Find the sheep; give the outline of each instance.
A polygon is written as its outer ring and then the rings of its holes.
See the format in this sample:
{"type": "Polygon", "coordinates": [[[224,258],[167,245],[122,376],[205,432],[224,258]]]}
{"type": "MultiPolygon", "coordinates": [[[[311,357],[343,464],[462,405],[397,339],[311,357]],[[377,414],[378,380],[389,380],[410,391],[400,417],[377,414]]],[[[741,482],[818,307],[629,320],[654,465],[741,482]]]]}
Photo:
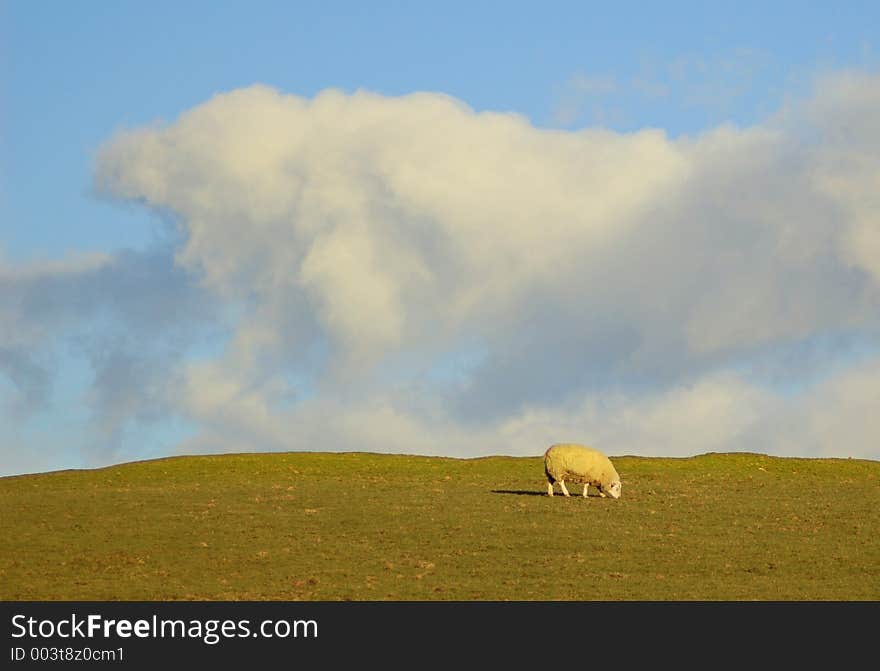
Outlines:
{"type": "Polygon", "coordinates": [[[554,483],[558,482],[564,495],[568,497],[569,493],[565,485],[565,480],[577,483],[583,483],[583,497],[587,497],[589,485],[595,486],[602,497],[608,495],[617,500],[621,494],[621,480],[615,468],[607,456],[597,450],[578,444],[552,444],[544,454],[545,473],[548,481],[548,496],[554,496],[554,483]]]}

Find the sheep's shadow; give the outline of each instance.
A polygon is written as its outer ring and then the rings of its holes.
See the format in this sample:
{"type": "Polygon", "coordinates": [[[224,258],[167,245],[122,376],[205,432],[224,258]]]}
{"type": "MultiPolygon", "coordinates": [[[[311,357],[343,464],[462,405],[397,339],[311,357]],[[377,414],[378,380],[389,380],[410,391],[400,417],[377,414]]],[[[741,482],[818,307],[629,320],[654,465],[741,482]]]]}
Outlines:
{"type": "Polygon", "coordinates": [[[545,496],[547,495],[546,491],[522,490],[492,490],[492,493],[499,494],[515,495],[524,496],[545,496]]]}
{"type": "MultiPolygon", "coordinates": [[[[547,496],[546,490],[541,491],[527,490],[504,490],[496,489],[491,491],[492,493],[499,494],[526,496],[547,496]]],[[[584,498],[579,490],[577,493],[571,491],[570,498],[584,498]]],[[[587,498],[601,498],[601,496],[597,493],[590,493],[587,498]]],[[[560,497],[565,498],[563,494],[555,491],[555,495],[560,497]]]]}

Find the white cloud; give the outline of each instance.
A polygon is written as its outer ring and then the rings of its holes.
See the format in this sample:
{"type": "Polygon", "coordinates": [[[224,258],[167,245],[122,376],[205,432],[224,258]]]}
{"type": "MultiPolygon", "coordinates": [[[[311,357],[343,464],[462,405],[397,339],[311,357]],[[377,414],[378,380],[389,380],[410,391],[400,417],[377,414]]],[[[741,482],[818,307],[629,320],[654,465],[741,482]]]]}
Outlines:
{"type": "MultiPolygon", "coordinates": [[[[797,398],[750,382],[727,370],[650,392],[598,392],[585,394],[555,406],[527,406],[517,413],[479,424],[466,424],[449,415],[436,398],[424,400],[417,409],[393,392],[377,390],[375,394],[343,399],[325,398],[306,401],[281,414],[269,413],[257,396],[239,395],[240,389],[213,405],[206,404],[200,417],[211,430],[192,442],[181,445],[180,452],[205,451],[240,451],[247,448],[328,451],[364,451],[468,457],[500,454],[534,456],[552,442],[585,441],[615,455],[682,456],[712,452],[750,451],[787,456],[829,456],[877,459],[880,407],[880,358],[845,369],[804,390],[797,398]]],[[[229,389],[229,381],[213,380],[189,391],[204,399],[229,389]]]]}
{"type": "Polygon", "coordinates": [[[875,80],[858,73],[848,72],[822,78],[819,83],[824,94],[814,99],[808,109],[810,120],[824,129],[823,142],[818,149],[815,179],[817,187],[832,197],[844,210],[841,223],[845,226],[841,242],[843,256],[854,266],[868,271],[876,278],[880,278],[880,116],[877,112],[880,107],[880,88],[875,80]]]}
{"type": "MultiPolygon", "coordinates": [[[[120,133],[102,148],[96,166],[96,184],[107,196],[138,201],[175,217],[181,233],[174,264],[121,256],[78,264],[76,285],[89,300],[26,279],[66,269],[3,270],[0,281],[13,288],[0,306],[18,333],[72,329],[78,314],[107,314],[127,325],[115,358],[86,349],[96,372],[93,405],[108,418],[104,433],[117,436],[133,418],[167,411],[194,422],[200,431],[179,450],[338,449],[455,454],[537,454],[548,440],[597,442],[610,453],[673,454],[740,449],[782,453],[875,456],[879,430],[866,421],[864,436],[854,427],[876,399],[874,377],[860,374],[850,347],[828,346],[829,359],[801,357],[811,343],[861,342],[871,361],[878,348],[880,260],[877,244],[878,76],[850,74],[820,81],[812,98],[754,128],[722,126],[693,137],[671,139],[660,131],[540,130],[518,115],[476,112],[446,95],[422,93],[394,98],[329,90],[310,100],[258,86],[218,95],[169,124],[120,133]],[[190,325],[175,347],[138,347],[178,321],[190,325]],[[195,334],[213,328],[225,336],[219,346],[191,357],[195,334]],[[66,310],[63,322],[36,309],[48,295],[66,310]],[[769,365],[786,389],[743,371],[769,365]],[[140,391],[119,394],[131,380],[140,391]]],[[[27,361],[6,356],[12,375],[27,376],[27,361]]],[[[25,341],[7,331],[1,341],[22,348],[25,341]]],[[[41,377],[31,375],[36,397],[41,377]]]]}
{"type": "Polygon", "coordinates": [[[243,426],[262,427],[275,445],[291,434],[289,421],[309,408],[333,405],[339,427],[357,425],[359,436],[370,435],[367,406],[390,422],[424,422],[407,408],[405,388],[422,397],[432,419],[422,430],[457,436],[458,444],[495,443],[477,427],[514,425],[529,411],[635,383],[647,388],[643,435],[669,433],[681,404],[716,427],[723,443],[746,420],[716,398],[718,371],[740,364],[758,350],[793,347],[832,331],[876,334],[877,280],[870,246],[852,240],[872,235],[863,201],[875,167],[865,151],[880,135],[866,116],[872,97],[852,91],[879,88],[876,77],[863,76],[857,88],[838,81],[822,82],[798,119],[746,129],[723,126],[698,136],[672,140],[655,130],[624,134],[590,129],[574,132],[539,130],[517,115],[474,112],[448,96],[424,93],[394,98],[330,90],[310,101],[258,86],[221,95],[188,112],[175,123],[116,136],[101,152],[96,179],[107,192],[176,213],[186,237],[177,259],[220,295],[249,304],[222,359],[198,370],[222,377],[210,384],[191,374],[189,406],[202,419],[212,416],[210,397],[222,388],[238,390],[222,405],[224,417],[242,415],[243,426]],[[485,353],[449,385],[426,382],[433,361],[476,346],[485,353]],[[290,379],[304,379],[299,361],[307,352],[324,351],[310,361],[308,395],[290,379]],[[302,399],[280,410],[268,391],[282,386],[284,397],[302,399]],[[696,379],[696,397],[676,391],[685,379],[696,379]],[[837,122],[845,118],[851,134],[842,136],[837,122]]]}
{"type": "Polygon", "coordinates": [[[258,87],[219,97],[190,112],[173,126],[121,135],[104,148],[98,166],[98,181],[106,191],[178,213],[188,238],[178,257],[186,267],[203,272],[208,286],[233,297],[253,293],[261,303],[295,291],[308,297],[309,318],[317,319],[344,354],[366,359],[438,336],[488,326],[486,318],[509,312],[535,282],[558,283],[559,264],[576,267],[622,236],[644,208],[680,183],[686,166],[679,152],[655,130],[626,136],[594,131],[571,134],[538,131],[518,116],[474,113],[446,96],[423,94],[391,99],[361,92],[349,97],[329,90],[311,102],[258,87]]]}
{"type": "Polygon", "coordinates": [[[776,415],[768,414],[755,429],[756,444],[771,444],[775,450],[785,454],[880,459],[877,446],[880,427],[880,357],[859,362],[836,373],[820,384],[813,386],[801,397],[787,401],[783,409],[776,415]]]}

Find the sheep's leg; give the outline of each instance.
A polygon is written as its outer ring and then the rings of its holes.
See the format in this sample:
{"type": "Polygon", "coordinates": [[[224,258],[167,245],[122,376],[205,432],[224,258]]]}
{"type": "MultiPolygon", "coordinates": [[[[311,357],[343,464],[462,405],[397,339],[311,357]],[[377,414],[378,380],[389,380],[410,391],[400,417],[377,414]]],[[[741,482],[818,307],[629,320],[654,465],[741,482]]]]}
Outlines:
{"type": "Polygon", "coordinates": [[[569,497],[570,495],[567,489],[563,480],[558,480],[559,483],[564,496],[569,497]]]}
{"type": "Polygon", "coordinates": [[[552,482],[548,481],[547,486],[548,491],[548,495],[552,497],[554,495],[553,486],[552,482]]]}
{"type": "Polygon", "coordinates": [[[584,483],[583,488],[583,492],[582,494],[584,498],[587,498],[588,496],[589,483],[584,483]]]}

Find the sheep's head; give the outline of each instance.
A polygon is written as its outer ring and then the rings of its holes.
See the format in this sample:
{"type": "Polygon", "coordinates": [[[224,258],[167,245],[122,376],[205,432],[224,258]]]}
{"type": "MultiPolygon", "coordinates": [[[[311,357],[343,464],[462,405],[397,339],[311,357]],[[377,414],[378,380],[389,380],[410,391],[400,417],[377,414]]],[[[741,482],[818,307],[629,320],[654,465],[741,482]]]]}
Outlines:
{"type": "Polygon", "coordinates": [[[620,498],[622,486],[620,480],[616,480],[611,482],[607,489],[603,487],[603,492],[606,493],[613,498],[616,499],[620,498]]]}

